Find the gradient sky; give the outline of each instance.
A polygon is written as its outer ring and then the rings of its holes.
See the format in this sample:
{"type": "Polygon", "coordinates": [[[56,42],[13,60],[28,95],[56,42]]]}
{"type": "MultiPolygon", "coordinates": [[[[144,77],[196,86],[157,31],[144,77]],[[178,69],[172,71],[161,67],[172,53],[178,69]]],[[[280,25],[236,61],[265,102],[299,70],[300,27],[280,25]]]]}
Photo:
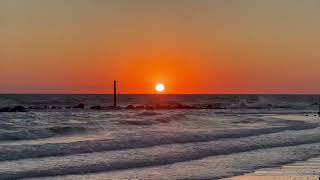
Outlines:
{"type": "Polygon", "coordinates": [[[154,84],[161,81],[167,85],[167,93],[320,93],[320,0],[314,0],[0,0],[0,93],[112,93],[112,80],[118,80],[120,93],[154,93],[154,84]]]}

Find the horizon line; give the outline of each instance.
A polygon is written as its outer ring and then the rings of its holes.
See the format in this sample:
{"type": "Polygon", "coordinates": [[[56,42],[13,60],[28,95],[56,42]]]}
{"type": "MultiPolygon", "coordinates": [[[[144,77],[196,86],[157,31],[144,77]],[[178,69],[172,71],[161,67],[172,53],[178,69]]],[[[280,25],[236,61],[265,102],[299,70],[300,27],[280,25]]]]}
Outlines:
{"type": "MultiPolygon", "coordinates": [[[[319,95],[320,97],[320,93],[119,93],[116,95],[319,95]]],[[[113,95],[113,93],[0,93],[0,95],[113,95]]]]}

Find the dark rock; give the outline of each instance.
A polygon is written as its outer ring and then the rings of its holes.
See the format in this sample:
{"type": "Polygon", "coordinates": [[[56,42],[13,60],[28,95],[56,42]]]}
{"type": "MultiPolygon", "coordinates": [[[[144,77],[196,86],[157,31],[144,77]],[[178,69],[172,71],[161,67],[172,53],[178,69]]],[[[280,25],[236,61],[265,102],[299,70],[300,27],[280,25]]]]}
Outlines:
{"type": "Polygon", "coordinates": [[[10,108],[12,107],[5,107],[0,109],[0,112],[26,112],[28,111],[24,108],[26,107],[20,106],[16,106],[14,107],[10,108]]]}
{"type": "Polygon", "coordinates": [[[141,105],[139,105],[134,108],[138,109],[145,109],[145,106],[141,105]]]}
{"type": "Polygon", "coordinates": [[[135,120],[125,120],[127,121],[123,121],[119,122],[122,124],[135,125],[150,125],[154,124],[150,121],[135,120]]]}
{"type": "Polygon", "coordinates": [[[69,109],[71,108],[71,106],[67,106],[64,108],[69,109]]]}
{"type": "Polygon", "coordinates": [[[113,106],[109,106],[102,109],[111,110],[118,110],[122,109],[122,107],[116,106],[117,107],[113,106]]]}
{"type": "Polygon", "coordinates": [[[178,104],[180,105],[178,105],[174,108],[179,109],[194,109],[195,107],[194,106],[182,105],[178,104]]]}
{"type": "Polygon", "coordinates": [[[51,109],[57,109],[57,107],[56,106],[52,106],[51,109]]]}
{"type": "Polygon", "coordinates": [[[73,106],[73,108],[77,108],[82,109],[86,106],[85,105],[81,103],[76,106],[73,106]]]}
{"type": "Polygon", "coordinates": [[[28,109],[38,109],[40,107],[33,106],[29,106],[28,109]]]}
{"type": "Polygon", "coordinates": [[[134,109],[136,108],[132,105],[129,105],[124,108],[128,109],[134,109]]]}
{"type": "Polygon", "coordinates": [[[55,126],[57,127],[52,127],[46,128],[49,130],[54,133],[61,134],[69,134],[75,132],[82,132],[87,130],[83,127],[77,127],[61,126],[55,126]]]}
{"type": "Polygon", "coordinates": [[[97,110],[101,110],[103,108],[99,105],[95,106],[90,107],[90,109],[97,110]]]}
{"type": "Polygon", "coordinates": [[[26,107],[20,106],[16,106],[10,110],[12,111],[10,112],[27,112],[25,108],[26,107]]]}
{"type": "Polygon", "coordinates": [[[10,112],[10,109],[12,108],[8,107],[3,107],[5,108],[0,108],[0,112],[10,112]]]}

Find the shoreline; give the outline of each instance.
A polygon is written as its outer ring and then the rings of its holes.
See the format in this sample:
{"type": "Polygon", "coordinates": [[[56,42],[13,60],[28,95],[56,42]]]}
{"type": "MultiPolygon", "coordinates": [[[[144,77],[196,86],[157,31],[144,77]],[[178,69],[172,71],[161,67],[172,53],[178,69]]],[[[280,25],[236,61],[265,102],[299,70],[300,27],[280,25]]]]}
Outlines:
{"type": "Polygon", "coordinates": [[[305,161],[298,161],[294,163],[286,164],[279,167],[265,168],[258,169],[256,170],[252,173],[245,174],[243,175],[226,178],[223,180],[319,180],[320,178],[320,157],[315,157],[317,158],[312,158],[305,161]]]}

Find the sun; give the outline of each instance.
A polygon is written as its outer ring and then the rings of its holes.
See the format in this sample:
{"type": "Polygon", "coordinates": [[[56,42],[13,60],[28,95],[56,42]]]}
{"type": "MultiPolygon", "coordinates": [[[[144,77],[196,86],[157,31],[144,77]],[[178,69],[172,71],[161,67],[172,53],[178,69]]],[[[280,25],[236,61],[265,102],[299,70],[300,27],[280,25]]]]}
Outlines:
{"type": "Polygon", "coordinates": [[[165,89],[165,85],[161,83],[157,83],[155,87],[155,90],[158,92],[163,92],[165,89]]]}

